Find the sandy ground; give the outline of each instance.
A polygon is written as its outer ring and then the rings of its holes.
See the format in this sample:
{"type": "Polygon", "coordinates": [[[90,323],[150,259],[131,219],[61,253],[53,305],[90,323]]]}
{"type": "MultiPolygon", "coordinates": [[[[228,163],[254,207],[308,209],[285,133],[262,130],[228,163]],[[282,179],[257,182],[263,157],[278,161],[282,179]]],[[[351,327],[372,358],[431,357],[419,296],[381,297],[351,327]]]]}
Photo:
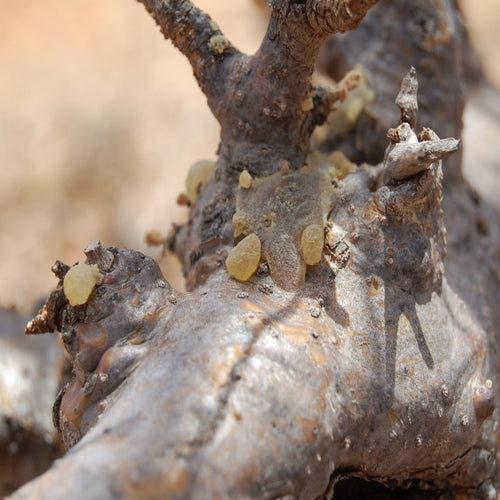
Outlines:
{"type": "MultiPolygon", "coordinates": [[[[158,257],[158,253],[143,244],[145,230],[156,229],[166,232],[171,222],[184,220],[186,211],[175,204],[176,195],[182,191],[186,169],[199,158],[214,158],[218,140],[218,125],[209,112],[202,94],[193,79],[189,65],[162,36],[140,4],[131,0],[25,0],[21,2],[1,2],[0,14],[0,225],[2,236],[0,247],[0,305],[13,306],[26,312],[57,283],[49,269],[57,258],[71,264],[84,258],[82,250],[96,236],[107,245],[128,246],[158,257]]],[[[265,28],[265,14],[250,0],[198,0],[196,4],[208,11],[234,43],[244,51],[255,52],[265,28]]],[[[496,0],[463,0],[464,7],[478,51],[492,80],[500,85],[500,59],[496,53],[500,46],[500,3],[496,0]]],[[[172,257],[161,261],[167,280],[182,288],[181,272],[172,257]]]]}

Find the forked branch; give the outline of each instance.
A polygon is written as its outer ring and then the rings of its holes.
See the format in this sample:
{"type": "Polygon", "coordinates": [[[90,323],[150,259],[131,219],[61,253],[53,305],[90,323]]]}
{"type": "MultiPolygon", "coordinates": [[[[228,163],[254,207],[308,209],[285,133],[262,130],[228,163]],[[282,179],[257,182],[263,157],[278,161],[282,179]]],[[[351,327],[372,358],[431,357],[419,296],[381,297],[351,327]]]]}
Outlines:
{"type": "Polygon", "coordinates": [[[328,35],[355,28],[368,11],[378,0],[347,0],[325,1],[272,0],[271,4],[272,12],[268,30],[260,48],[255,55],[249,57],[242,54],[229,42],[209,16],[196,7],[188,0],[139,0],[153,16],[164,34],[190,61],[199,84],[208,99],[209,106],[221,125],[220,163],[237,173],[246,168],[253,174],[260,175],[275,171],[285,159],[293,169],[302,166],[309,149],[309,138],[315,126],[326,116],[325,107],[335,101],[334,97],[312,87],[311,80],[317,54],[321,44],[328,35]]]}

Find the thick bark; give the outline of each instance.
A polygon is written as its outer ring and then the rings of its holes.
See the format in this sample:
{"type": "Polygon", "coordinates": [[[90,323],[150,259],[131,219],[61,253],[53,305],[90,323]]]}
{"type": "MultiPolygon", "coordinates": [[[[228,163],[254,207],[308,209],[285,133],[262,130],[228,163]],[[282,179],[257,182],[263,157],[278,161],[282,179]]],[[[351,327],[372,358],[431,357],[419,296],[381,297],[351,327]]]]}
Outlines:
{"type": "MultiPolygon", "coordinates": [[[[28,326],[28,333],[57,329],[72,360],[73,375],[56,402],[55,417],[69,452],[45,474],[19,491],[16,498],[197,498],[330,498],[335,484],[346,477],[369,478],[392,488],[418,487],[474,498],[495,498],[500,482],[498,471],[499,334],[498,290],[500,233],[497,217],[478,201],[459,174],[448,177],[445,215],[442,209],[442,159],[460,147],[458,139],[439,139],[431,129],[417,130],[416,76],[413,70],[404,79],[390,123],[380,114],[390,140],[383,163],[348,168],[332,178],[333,156],[309,156],[309,135],[335,96],[311,88],[314,55],[327,34],[355,27],[373,2],[336,1],[274,2],[270,27],[258,54],[248,58],[219,38],[211,42],[211,21],[187,1],[144,1],[163,30],[187,56],[221,126],[220,158],[214,174],[193,205],[185,243],[185,267],[192,293],[180,295],[166,283],[154,262],[135,251],[103,248],[95,242],[86,250],[88,269],[94,280],[77,305],[66,281],[70,270],[60,263],[54,269],[61,282],[43,310],[28,326]],[[262,243],[264,262],[249,281],[241,284],[229,276],[224,267],[225,257],[236,239],[237,235],[256,234],[262,243]],[[308,267],[301,234],[315,224],[325,229],[322,261],[308,267]],[[256,178],[249,188],[238,186],[238,175],[245,168],[256,178]],[[446,233],[451,243],[446,260],[446,233]],[[231,223],[236,208],[241,216],[231,223]]],[[[453,72],[443,72],[425,94],[426,109],[440,109],[443,89],[462,76],[460,65],[452,64],[453,72]]],[[[384,23],[384,13],[407,17],[408,3],[392,1],[373,10],[372,18],[384,23]]],[[[396,43],[416,36],[411,30],[380,43],[388,53],[399,54],[396,43]]],[[[463,43],[462,30],[447,32],[446,48],[454,55],[463,43]]],[[[447,2],[429,2],[423,18],[444,12],[456,13],[447,2]]],[[[386,102],[382,75],[376,78],[375,108],[386,102]]],[[[365,137],[366,120],[362,115],[347,136],[365,137]]],[[[444,55],[420,45],[429,64],[444,55]]],[[[460,124],[461,103],[449,122],[460,124]]],[[[361,140],[358,155],[372,155],[361,140]]],[[[368,48],[359,58],[370,62],[368,48]]]]}

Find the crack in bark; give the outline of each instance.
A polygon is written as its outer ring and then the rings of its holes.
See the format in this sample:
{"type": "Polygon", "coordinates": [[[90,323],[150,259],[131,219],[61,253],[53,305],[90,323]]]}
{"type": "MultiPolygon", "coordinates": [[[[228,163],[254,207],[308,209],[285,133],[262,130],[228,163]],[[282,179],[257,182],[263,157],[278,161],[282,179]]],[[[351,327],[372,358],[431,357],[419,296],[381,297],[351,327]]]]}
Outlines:
{"type": "MultiPolygon", "coordinates": [[[[260,329],[255,334],[245,350],[241,359],[237,360],[231,369],[227,383],[223,387],[224,391],[223,395],[219,395],[220,406],[211,424],[210,428],[205,431],[205,437],[201,440],[197,440],[201,445],[198,454],[203,453],[204,449],[209,448],[210,444],[215,438],[220,424],[227,416],[227,410],[231,396],[235,391],[239,383],[241,383],[241,376],[237,375],[243,365],[245,365],[253,354],[254,347],[264,331],[260,329]]],[[[200,464],[195,473],[192,474],[192,483],[191,487],[195,490],[200,467],[207,464],[200,464]]]]}

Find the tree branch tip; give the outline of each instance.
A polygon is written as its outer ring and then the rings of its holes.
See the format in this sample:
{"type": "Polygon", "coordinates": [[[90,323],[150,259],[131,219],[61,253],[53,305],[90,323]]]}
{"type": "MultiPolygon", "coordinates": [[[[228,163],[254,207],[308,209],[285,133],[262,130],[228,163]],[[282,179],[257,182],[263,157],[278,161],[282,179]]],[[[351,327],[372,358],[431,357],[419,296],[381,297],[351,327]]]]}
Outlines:
{"type": "Polygon", "coordinates": [[[416,69],[411,65],[408,73],[403,78],[401,83],[400,90],[395,100],[395,102],[401,112],[400,123],[408,122],[413,129],[415,127],[418,117],[418,100],[417,96],[418,92],[418,81],[416,69]]]}
{"type": "Polygon", "coordinates": [[[51,331],[47,324],[47,312],[45,308],[44,308],[32,319],[28,322],[25,328],[25,335],[36,335],[48,333],[51,331]]]}

